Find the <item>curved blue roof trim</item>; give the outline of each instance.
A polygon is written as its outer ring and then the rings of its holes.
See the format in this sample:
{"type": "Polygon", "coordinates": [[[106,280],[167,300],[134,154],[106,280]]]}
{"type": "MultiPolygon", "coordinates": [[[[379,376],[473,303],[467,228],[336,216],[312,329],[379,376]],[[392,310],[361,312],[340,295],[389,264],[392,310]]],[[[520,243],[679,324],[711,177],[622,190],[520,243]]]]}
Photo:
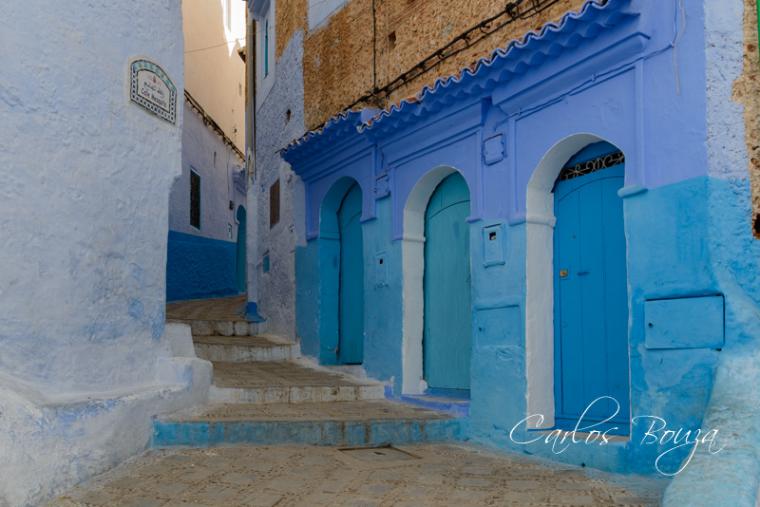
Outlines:
{"type": "Polygon", "coordinates": [[[628,10],[632,0],[588,0],[579,11],[566,13],[558,23],[548,22],[537,32],[531,31],[521,38],[510,43],[507,47],[494,50],[490,56],[477,61],[473,68],[465,68],[457,74],[436,79],[433,85],[426,86],[412,99],[406,99],[383,110],[364,110],[360,112],[343,112],[331,118],[322,129],[309,132],[282,150],[282,157],[289,161],[301,159],[308,154],[331,145],[344,135],[370,132],[378,134],[387,130],[395,130],[464,97],[481,95],[493,89],[497,85],[518,77],[588,40],[595,38],[603,31],[638,16],[638,12],[628,10]]]}
{"type": "Polygon", "coordinates": [[[378,113],[378,109],[365,109],[361,111],[345,111],[329,119],[320,129],[310,131],[281,150],[281,156],[287,161],[292,164],[311,156],[333,146],[335,142],[346,139],[353,135],[359,136],[358,127],[367,121],[378,113]]]}

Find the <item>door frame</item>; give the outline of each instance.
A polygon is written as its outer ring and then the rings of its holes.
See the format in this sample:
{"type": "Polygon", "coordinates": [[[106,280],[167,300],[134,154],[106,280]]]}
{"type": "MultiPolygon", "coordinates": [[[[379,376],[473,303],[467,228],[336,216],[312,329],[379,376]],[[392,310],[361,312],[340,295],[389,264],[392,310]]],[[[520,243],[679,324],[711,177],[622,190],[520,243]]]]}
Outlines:
{"type": "MultiPolygon", "coordinates": [[[[465,173],[451,166],[443,165],[431,169],[418,180],[408,195],[403,212],[402,267],[402,394],[423,394],[427,387],[423,374],[424,290],[423,280],[424,272],[425,213],[431,196],[442,180],[455,172],[459,172],[467,184],[471,202],[470,216],[467,220],[468,225],[472,222],[473,204],[472,186],[465,173]]],[[[472,227],[468,230],[472,239],[472,227]]]]}
{"type": "Polygon", "coordinates": [[[331,365],[339,364],[337,354],[339,339],[339,268],[340,240],[338,218],[337,213],[343,200],[349,191],[355,184],[359,186],[362,198],[363,210],[366,193],[360,182],[350,177],[345,176],[337,179],[326,193],[320,205],[318,245],[318,274],[319,278],[318,289],[319,293],[318,314],[318,337],[319,345],[318,358],[320,364],[331,365]]]}
{"type": "MultiPolygon", "coordinates": [[[[616,146],[620,144],[590,133],[578,133],[566,137],[552,146],[543,156],[530,177],[526,189],[526,259],[525,333],[527,394],[527,414],[541,414],[544,418],[532,417],[525,422],[529,429],[542,429],[553,428],[555,424],[554,333],[554,228],[556,223],[553,188],[561,170],[569,159],[585,147],[596,142],[607,141],[616,146]]],[[[628,339],[629,391],[630,387],[630,294],[627,294],[629,308],[628,339]]],[[[629,392],[629,404],[633,402],[629,392]]],[[[633,413],[630,405],[628,413],[633,413]]],[[[622,222],[625,228],[625,215],[622,222]]],[[[630,169],[626,163],[626,172],[630,169]]]]}

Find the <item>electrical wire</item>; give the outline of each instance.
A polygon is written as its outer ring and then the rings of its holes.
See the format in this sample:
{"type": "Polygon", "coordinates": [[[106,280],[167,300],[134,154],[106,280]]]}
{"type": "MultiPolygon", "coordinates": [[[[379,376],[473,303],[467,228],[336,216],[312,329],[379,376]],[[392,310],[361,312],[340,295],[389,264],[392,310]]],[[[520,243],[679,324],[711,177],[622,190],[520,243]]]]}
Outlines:
{"type": "Polygon", "coordinates": [[[245,40],[245,36],[241,38],[238,38],[226,41],[222,43],[210,46],[188,50],[184,52],[185,54],[203,51],[220,47],[225,46],[231,43],[239,42],[245,40]]]}
{"type": "Polygon", "coordinates": [[[515,0],[507,3],[504,9],[491,17],[485,19],[461,33],[446,44],[424,58],[415,65],[399,75],[380,88],[375,87],[342,110],[349,110],[361,103],[386,99],[394,91],[425,74],[446,60],[462,52],[506,26],[518,20],[525,20],[536,16],[545,11],[560,0],[515,0]],[[520,8],[526,2],[530,4],[527,8],[520,8]],[[503,17],[504,20],[494,25],[493,23],[503,17]]]}

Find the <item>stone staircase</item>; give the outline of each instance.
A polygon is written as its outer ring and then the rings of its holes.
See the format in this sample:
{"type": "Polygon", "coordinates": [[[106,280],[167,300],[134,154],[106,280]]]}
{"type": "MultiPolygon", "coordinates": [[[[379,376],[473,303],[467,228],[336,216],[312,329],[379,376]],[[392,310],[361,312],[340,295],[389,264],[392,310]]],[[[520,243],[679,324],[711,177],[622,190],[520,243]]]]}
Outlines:
{"type": "Polygon", "coordinates": [[[230,311],[235,299],[226,298],[218,300],[200,301],[169,305],[166,316],[172,321],[190,325],[196,355],[213,363],[213,380],[207,406],[158,418],[154,422],[153,446],[205,446],[236,443],[336,445],[367,446],[458,440],[462,435],[461,420],[446,413],[386,400],[383,383],[348,374],[353,370],[332,370],[315,365],[300,357],[298,345],[281,337],[258,334],[258,324],[247,322],[240,312],[230,311]]]}
{"type": "Polygon", "coordinates": [[[260,404],[279,403],[299,403],[380,399],[384,398],[384,386],[377,382],[355,379],[347,375],[312,367],[299,360],[298,345],[284,339],[270,336],[237,336],[199,335],[193,334],[193,340],[197,356],[212,362],[214,374],[209,399],[213,403],[227,402],[260,404]]]}

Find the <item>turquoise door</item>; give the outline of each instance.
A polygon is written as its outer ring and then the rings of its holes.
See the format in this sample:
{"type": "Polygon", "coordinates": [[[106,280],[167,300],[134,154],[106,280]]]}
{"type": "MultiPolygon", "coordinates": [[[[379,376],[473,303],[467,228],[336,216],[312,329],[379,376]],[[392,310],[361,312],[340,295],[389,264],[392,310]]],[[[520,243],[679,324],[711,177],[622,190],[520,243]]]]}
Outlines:
{"type": "Polygon", "coordinates": [[[469,225],[466,221],[470,208],[469,192],[465,180],[456,172],[441,182],[430,198],[425,217],[424,322],[423,339],[424,363],[424,377],[430,389],[470,390],[470,362],[472,342],[470,284],[469,225]]]}
{"type": "MultiPolygon", "coordinates": [[[[617,194],[624,181],[624,164],[558,182],[555,188],[555,213],[557,220],[554,234],[555,380],[556,427],[564,429],[572,429],[591,402],[602,396],[612,396],[620,405],[620,411],[611,423],[595,428],[601,431],[618,426],[617,434],[629,434],[629,369],[627,327],[628,316],[626,262],[622,199],[617,194]]],[[[613,401],[598,402],[583,418],[584,423],[600,422],[613,414],[615,409],[613,401]]]]}
{"type": "Polygon", "coordinates": [[[236,217],[238,222],[238,226],[236,250],[236,275],[238,292],[246,292],[246,267],[247,263],[246,250],[246,237],[247,221],[246,210],[242,205],[237,208],[236,217]]]}
{"type": "Polygon", "coordinates": [[[339,340],[337,354],[338,362],[342,364],[359,364],[363,362],[364,304],[363,267],[363,248],[361,224],[360,220],[361,216],[362,199],[360,187],[355,184],[347,193],[338,211],[338,220],[340,240],[339,293],[339,340]]]}

